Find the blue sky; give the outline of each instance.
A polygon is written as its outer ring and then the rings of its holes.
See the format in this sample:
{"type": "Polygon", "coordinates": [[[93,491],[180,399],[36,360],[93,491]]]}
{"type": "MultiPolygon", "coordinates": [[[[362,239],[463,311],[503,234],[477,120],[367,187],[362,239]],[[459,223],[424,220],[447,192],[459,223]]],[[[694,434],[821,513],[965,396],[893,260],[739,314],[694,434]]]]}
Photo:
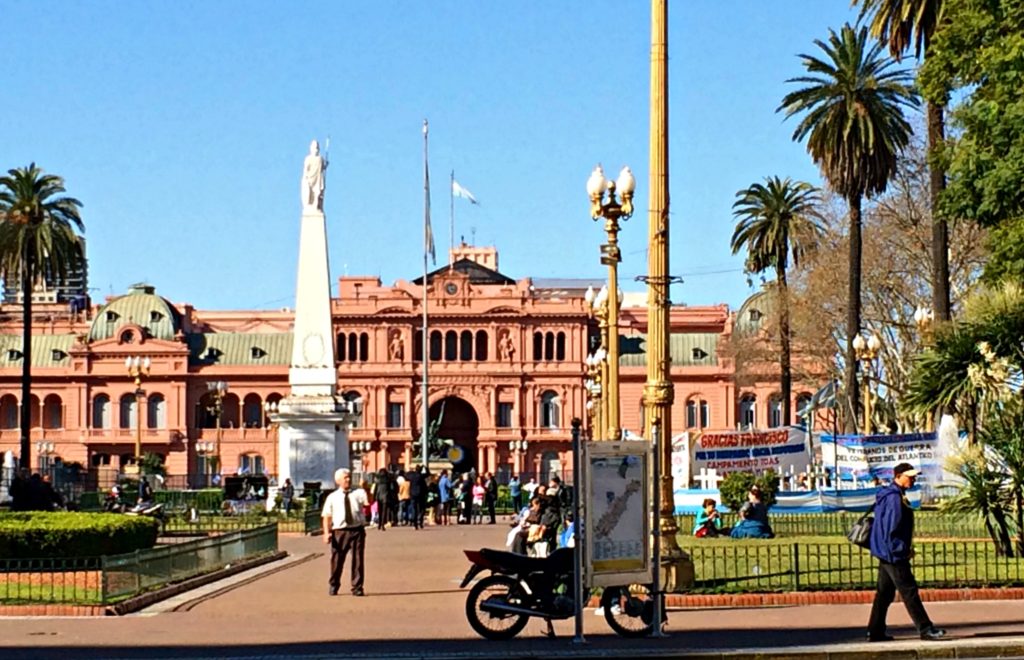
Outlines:
{"type": "MultiPolygon", "coordinates": [[[[1,1],[7,64],[0,90],[0,169],[36,164],[65,178],[69,193],[83,201],[94,301],[146,280],[171,300],[222,310],[292,306],[298,242],[300,172],[309,139],[332,137],[326,199],[332,274],[378,274],[387,284],[422,272],[422,120],[429,119],[434,229],[442,262],[448,241],[449,171],[481,201],[479,208],[456,199],[456,236],[499,247],[501,271],[512,277],[602,277],[598,251],[604,235],[589,216],[584,182],[598,161],[612,176],[628,163],[638,179],[636,214],[621,230],[623,288],[640,290],[633,278],[646,272],[650,4],[642,0],[501,3],[444,0],[391,2],[27,2],[1,1]]],[[[729,254],[734,192],[770,174],[821,180],[802,145],[790,141],[794,125],[775,112],[790,77],[802,74],[797,53],[815,51],[812,41],[856,16],[846,0],[775,0],[770,6],[752,0],[676,0],[670,4],[670,167],[672,227],[670,271],[686,279],[672,291],[674,302],[739,305],[749,293],[740,259],[729,254]]]]}

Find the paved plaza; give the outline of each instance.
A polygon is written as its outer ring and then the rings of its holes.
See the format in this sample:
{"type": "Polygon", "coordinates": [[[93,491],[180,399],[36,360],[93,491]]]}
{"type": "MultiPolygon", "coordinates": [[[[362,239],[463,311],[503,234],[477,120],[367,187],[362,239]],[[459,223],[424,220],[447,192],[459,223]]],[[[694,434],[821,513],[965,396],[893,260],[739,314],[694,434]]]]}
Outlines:
{"type": "Polygon", "coordinates": [[[714,649],[745,649],[816,646],[818,658],[822,647],[832,651],[888,650],[903,656],[921,651],[941,652],[952,658],[955,649],[991,642],[1024,649],[1024,613],[1018,600],[927,604],[935,621],[949,629],[955,641],[924,645],[916,640],[904,609],[897,603],[890,614],[890,631],[903,641],[868,647],[862,643],[869,605],[840,605],[672,610],[667,639],[623,640],[614,635],[599,615],[586,611],[586,647],[572,646],[572,620],[558,623],[559,639],[545,639],[541,621],[533,620],[519,638],[502,644],[482,640],[470,629],[464,614],[465,591],[457,586],[468,565],[460,549],[501,545],[508,527],[499,525],[429,527],[421,531],[405,528],[368,532],[366,598],[343,595],[327,596],[327,549],[319,537],[282,536],[280,545],[292,555],[287,562],[259,568],[259,577],[249,576],[232,585],[218,584],[130,616],[98,618],[0,618],[0,657],[12,660],[18,658],[291,657],[550,657],[574,655],[580,657],[643,655],[674,657],[714,649]]]}

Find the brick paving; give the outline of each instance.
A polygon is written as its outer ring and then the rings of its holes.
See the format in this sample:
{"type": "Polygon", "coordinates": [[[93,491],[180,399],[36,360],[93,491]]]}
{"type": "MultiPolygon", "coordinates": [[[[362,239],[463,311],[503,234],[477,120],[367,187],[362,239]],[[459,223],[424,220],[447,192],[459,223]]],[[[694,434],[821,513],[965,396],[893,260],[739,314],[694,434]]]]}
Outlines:
{"type": "MultiPolygon", "coordinates": [[[[407,528],[368,532],[366,598],[353,597],[343,588],[341,596],[327,596],[327,549],[319,537],[281,536],[281,548],[294,553],[324,553],[317,557],[268,574],[213,597],[185,604],[174,612],[98,618],[0,618],[0,657],[7,659],[73,657],[77,660],[90,658],[351,656],[412,657],[448,653],[491,655],[559,655],[571,649],[572,621],[555,623],[560,639],[548,640],[542,636],[543,624],[535,619],[515,641],[498,644],[477,638],[464,616],[465,591],[457,585],[468,566],[462,548],[501,547],[508,527],[501,525],[430,527],[420,531],[407,528]]],[[[585,621],[590,653],[655,654],[727,648],[736,649],[854,644],[862,642],[869,606],[850,593],[849,602],[829,605],[771,605],[762,597],[744,596],[731,607],[703,607],[671,611],[668,640],[625,640],[615,637],[601,617],[588,610],[585,621]]],[[[929,603],[930,616],[962,642],[994,640],[1024,648],[1024,616],[1020,603],[1010,600],[929,603]]],[[[906,611],[897,602],[890,613],[890,632],[907,642],[872,646],[870,650],[917,653],[919,647],[949,656],[958,642],[924,645],[915,640],[906,611]]]]}

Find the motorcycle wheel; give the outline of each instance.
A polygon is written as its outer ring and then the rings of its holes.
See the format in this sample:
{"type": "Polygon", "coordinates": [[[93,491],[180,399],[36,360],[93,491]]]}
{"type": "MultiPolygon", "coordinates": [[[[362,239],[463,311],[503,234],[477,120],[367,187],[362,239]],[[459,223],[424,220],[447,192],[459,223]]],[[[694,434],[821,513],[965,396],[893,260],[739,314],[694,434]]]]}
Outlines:
{"type": "Polygon", "coordinates": [[[602,595],[601,602],[605,619],[610,627],[619,635],[628,638],[644,637],[650,635],[653,629],[654,598],[649,585],[634,584],[625,586],[606,587],[602,595]]]}
{"type": "Polygon", "coordinates": [[[514,637],[526,627],[529,616],[520,614],[500,614],[483,611],[480,607],[485,601],[494,600],[509,603],[521,603],[523,594],[522,589],[516,580],[502,575],[492,575],[477,582],[468,593],[466,604],[466,616],[472,628],[484,638],[492,640],[506,640],[514,637]]]}

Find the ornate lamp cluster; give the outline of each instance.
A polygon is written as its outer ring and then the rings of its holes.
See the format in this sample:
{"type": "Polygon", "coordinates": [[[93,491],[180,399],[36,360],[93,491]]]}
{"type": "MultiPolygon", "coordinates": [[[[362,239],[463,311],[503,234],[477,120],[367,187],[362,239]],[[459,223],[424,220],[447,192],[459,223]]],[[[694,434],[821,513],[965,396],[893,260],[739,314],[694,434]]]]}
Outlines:
{"type": "Polygon", "coordinates": [[[142,434],[142,402],[146,393],[142,386],[142,379],[150,375],[151,361],[150,357],[128,356],[125,360],[125,365],[130,377],[134,379],[135,391],[134,389],[136,413],[135,462],[135,469],[137,470],[142,458],[141,438],[142,434]]]}
{"type": "Polygon", "coordinates": [[[864,388],[864,419],[863,430],[866,435],[871,434],[872,430],[871,423],[871,410],[872,404],[870,386],[870,370],[873,362],[877,357],[882,346],[881,340],[877,334],[872,332],[869,338],[865,339],[862,335],[857,335],[853,341],[853,345],[857,359],[861,362],[862,368],[864,388]]]}

